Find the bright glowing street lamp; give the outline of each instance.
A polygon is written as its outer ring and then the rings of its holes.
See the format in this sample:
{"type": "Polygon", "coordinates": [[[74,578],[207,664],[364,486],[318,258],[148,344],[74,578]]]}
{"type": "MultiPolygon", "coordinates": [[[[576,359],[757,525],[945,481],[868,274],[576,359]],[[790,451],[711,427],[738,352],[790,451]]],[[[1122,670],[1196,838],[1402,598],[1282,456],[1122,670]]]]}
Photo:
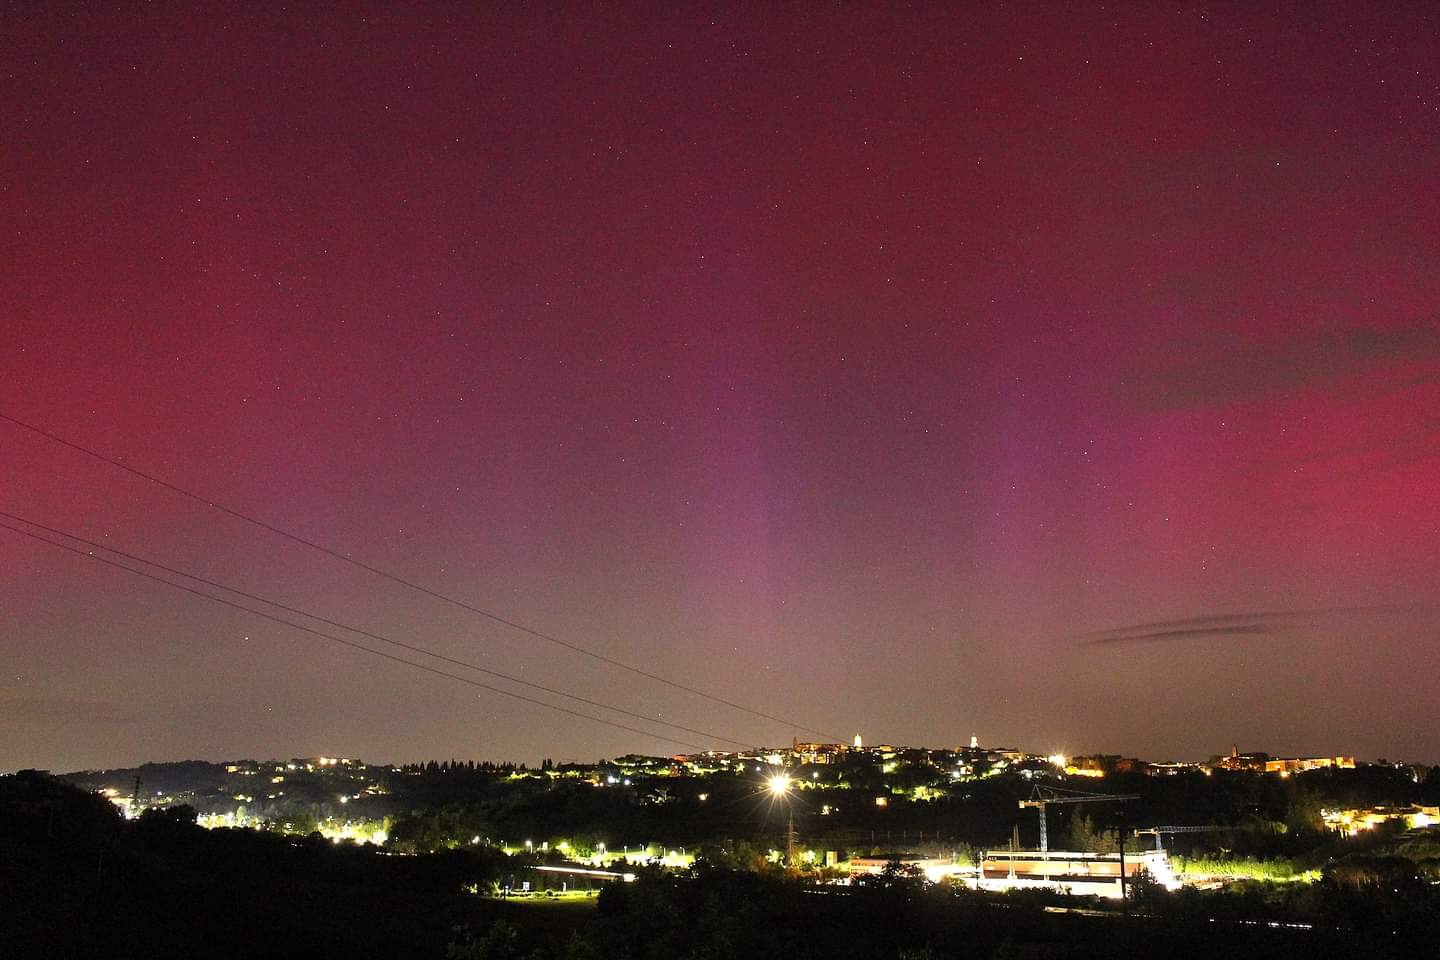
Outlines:
{"type": "Polygon", "coordinates": [[[786,864],[793,866],[795,859],[796,840],[794,826],[794,807],[791,795],[792,778],[788,774],[778,773],[770,777],[767,781],[767,788],[773,800],[784,800],[787,808],[788,820],[786,839],[786,864]]]}

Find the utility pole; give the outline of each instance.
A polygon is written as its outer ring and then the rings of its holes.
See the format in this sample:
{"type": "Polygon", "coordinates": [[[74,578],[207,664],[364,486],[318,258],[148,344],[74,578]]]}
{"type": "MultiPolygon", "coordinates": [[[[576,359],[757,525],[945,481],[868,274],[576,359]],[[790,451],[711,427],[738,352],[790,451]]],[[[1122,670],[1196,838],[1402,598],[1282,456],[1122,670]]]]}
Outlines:
{"type": "Polygon", "coordinates": [[[140,776],[137,772],[134,782],[134,786],[132,795],[131,810],[132,817],[138,817],[140,810],[139,803],[141,780],[140,776]]]}
{"type": "Polygon", "coordinates": [[[773,802],[781,800],[785,803],[788,815],[786,837],[786,857],[787,865],[793,868],[796,862],[796,838],[794,824],[794,798],[792,794],[792,778],[784,773],[778,773],[769,778],[766,784],[773,802]]]}
{"type": "Polygon", "coordinates": [[[1126,884],[1125,867],[1125,827],[1124,804],[1122,803],[1119,810],[1120,820],[1118,842],[1119,852],[1119,873],[1120,891],[1122,903],[1122,912],[1128,916],[1129,911],[1126,884]]]}

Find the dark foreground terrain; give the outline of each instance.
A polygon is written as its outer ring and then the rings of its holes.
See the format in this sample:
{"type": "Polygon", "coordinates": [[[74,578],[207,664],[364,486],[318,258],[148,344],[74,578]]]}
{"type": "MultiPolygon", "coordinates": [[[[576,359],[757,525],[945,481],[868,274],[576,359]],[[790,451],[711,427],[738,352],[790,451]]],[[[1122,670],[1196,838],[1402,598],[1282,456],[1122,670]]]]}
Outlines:
{"type": "Polygon", "coordinates": [[[252,830],[200,830],[187,810],[152,811],[134,822],[121,819],[109,802],[40,773],[0,777],[0,953],[7,957],[170,958],[296,956],[363,958],[617,958],[858,958],[1413,957],[1440,956],[1440,914],[1433,884],[1378,863],[1365,875],[1331,876],[1278,897],[1261,887],[1224,894],[1141,890],[1128,917],[1056,911],[1095,906],[1047,896],[983,896],[924,885],[898,871],[854,888],[816,887],[780,872],[745,872],[700,866],[686,877],[644,872],[636,883],[612,886],[592,900],[505,902],[476,894],[522,866],[485,849],[414,856],[252,830]]]}

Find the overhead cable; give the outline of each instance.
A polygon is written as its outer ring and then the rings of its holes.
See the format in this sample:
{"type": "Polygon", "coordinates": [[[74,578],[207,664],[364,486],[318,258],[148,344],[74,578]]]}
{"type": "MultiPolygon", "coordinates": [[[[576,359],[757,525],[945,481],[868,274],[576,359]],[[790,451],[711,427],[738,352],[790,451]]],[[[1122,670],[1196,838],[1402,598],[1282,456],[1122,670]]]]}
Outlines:
{"type": "Polygon", "coordinates": [[[748,747],[748,743],[635,712],[504,673],[470,662],[454,658],[417,645],[407,643],[342,622],[164,564],[19,515],[0,510],[1,516],[130,560],[297,615],[362,636],[527,687],[641,720],[737,746],[748,747]]]}
{"type": "Polygon", "coordinates": [[[362,644],[299,624],[287,620],[126,565],[0,521],[0,528],[29,537],[58,548],[208,600],[366,653],[508,697],[647,737],[681,745],[700,751],[707,750],[705,746],[644,730],[497,687],[444,670],[368,647],[362,644]]]}
{"type": "Polygon", "coordinates": [[[0,419],[122,470],[174,493],[205,505],[222,513],[361,569],[369,573],[524,633],[631,673],[751,715],[831,740],[842,739],[807,726],[737,702],[643,669],[580,645],[557,637],[351,557],[339,551],[274,525],[55,434],[38,426],[0,412],[0,419]]]}

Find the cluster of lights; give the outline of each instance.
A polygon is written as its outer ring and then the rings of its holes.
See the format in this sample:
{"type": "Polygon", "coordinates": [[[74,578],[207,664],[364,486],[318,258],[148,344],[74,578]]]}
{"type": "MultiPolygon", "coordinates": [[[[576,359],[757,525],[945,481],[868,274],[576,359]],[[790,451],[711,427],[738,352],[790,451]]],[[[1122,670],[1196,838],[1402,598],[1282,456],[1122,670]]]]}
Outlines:
{"type": "Polygon", "coordinates": [[[1321,810],[1322,818],[1327,827],[1348,836],[1353,836],[1363,831],[1373,830],[1382,824],[1399,821],[1410,829],[1425,829],[1440,825],[1440,810],[1434,807],[1421,807],[1404,810],[1381,808],[1338,810],[1321,810]]]}

